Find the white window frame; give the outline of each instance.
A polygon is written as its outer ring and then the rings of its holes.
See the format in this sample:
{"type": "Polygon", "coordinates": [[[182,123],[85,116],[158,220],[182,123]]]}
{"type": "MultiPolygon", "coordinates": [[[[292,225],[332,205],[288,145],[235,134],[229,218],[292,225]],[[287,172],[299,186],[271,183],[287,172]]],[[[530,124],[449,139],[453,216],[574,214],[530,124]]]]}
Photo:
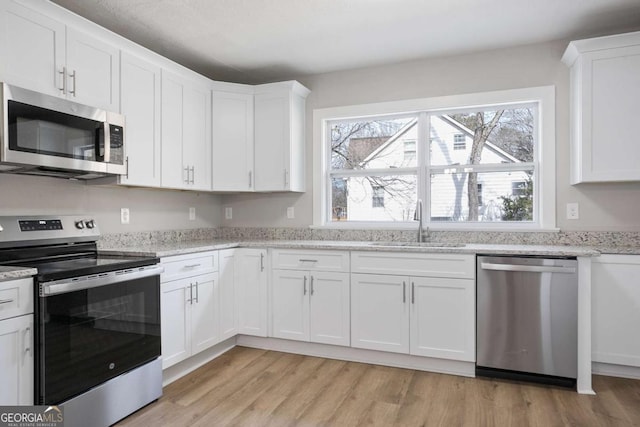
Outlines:
{"type": "MultiPolygon", "coordinates": [[[[413,222],[401,222],[351,221],[333,222],[328,215],[330,203],[328,182],[329,148],[325,142],[327,134],[327,122],[334,120],[345,120],[423,112],[436,113],[440,111],[445,113],[451,110],[470,109],[513,104],[536,103],[538,107],[537,139],[534,180],[535,196],[534,204],[537,208],[533,222],[429,222],[429,217],[425,215],[426,225],[434,230],[545,231],[551,230],[556,231],[555,140],[555,85],[458,95],[326,108],[313,111],[313,198],[314,202],[313,219],[313,227],[361,229],[381,228],[392,229],[412,229],[418,226],[413,222]]],[[[426,171],[421,167],[418,171],[418,180],[424,182],[426,171]]],[[[430,190],[428,185],[425,193],[428,200],[430,190]]],[[[425,140],[419,136],[418,140],[425,140]]]]}

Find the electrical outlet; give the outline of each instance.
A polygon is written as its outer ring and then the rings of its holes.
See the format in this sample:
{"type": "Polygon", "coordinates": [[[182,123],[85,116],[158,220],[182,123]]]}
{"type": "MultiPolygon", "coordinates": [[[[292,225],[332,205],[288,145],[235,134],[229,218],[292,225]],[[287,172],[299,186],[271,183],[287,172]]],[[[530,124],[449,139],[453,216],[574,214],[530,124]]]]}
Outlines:
{"type": "Polygon", "coordinates": [[[195,220],[196,218],[196,208],[194,207],[190,207],[189,210],[189,220],[195,220]]]}
{"type": "Polygon", "coordinates": [[[579,205],[576,201],[575,203],[567,203],[566,208],[566,213],[567,219],[574,220],[579,219],[579,205]]]}
{"type": "Polygon", "coordinates": [[[292,219],[296,216],[295,215],[294,207],[288,207],[287,210],[287,217],[288,219],[292,219]]]}
{"type": "Polygon", "coordinates": [[[121,224],[129,224],[130,222],[130,213],[129,208],[121,208],[121,216],[120,221],[121,219],[121,224]]]}
{"type": "Polygon", "coordinates": [[[232,219],[233,214],[232,207],[225,207],[225,219],[229,220],[232,219]]]}

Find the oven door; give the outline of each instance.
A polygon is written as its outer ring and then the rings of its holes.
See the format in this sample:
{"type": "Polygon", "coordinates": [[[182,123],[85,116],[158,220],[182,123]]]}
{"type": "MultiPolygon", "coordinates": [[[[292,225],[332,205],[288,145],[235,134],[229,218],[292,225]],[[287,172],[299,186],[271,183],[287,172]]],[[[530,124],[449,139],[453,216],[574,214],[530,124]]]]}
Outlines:
{"type": "Polygon", "coordinates": [[[37,321],[39,342],[36,355],[36,399],[39,404],[59,404],[113,378],[159,357],[161,353],[160,314],[160,267],[154,266],[129,271],[117,272],[40,284],[40,298],[38,298],[37,321]]]}

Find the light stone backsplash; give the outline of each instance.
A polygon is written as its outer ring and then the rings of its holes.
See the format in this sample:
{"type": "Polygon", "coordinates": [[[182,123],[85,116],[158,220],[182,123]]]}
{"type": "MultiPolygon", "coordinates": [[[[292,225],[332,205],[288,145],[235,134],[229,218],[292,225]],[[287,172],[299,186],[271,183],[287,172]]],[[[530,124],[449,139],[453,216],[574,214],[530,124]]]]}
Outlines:
{"type": "MultiPolygon", "coordinates": [[[[309,240],[332,241],[416,241],[416,231],[408,230],[358,230],[295,228],[230,227],[181,230],[104,234],[99,243],[99,247],[115,247],[149,245],[166,243],[211,240],[229,240],[244,241],[267,240],[309,240]]],[[[497,232],[475,231],[431,231],[425,235],[426,241],[442,243],[464,243],[491,244],[583,246],[599,248],[640,248],[640,232],[597,232],[593,231],[541,232],[497,232]]]]}

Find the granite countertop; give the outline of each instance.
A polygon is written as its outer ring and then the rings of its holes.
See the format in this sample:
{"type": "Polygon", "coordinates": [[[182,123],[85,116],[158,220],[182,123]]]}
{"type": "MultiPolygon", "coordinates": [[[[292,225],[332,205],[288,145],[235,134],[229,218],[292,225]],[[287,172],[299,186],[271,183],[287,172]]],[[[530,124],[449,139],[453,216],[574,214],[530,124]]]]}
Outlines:
{"type": "Polygon", "coordinates": [[[37,274],[37,269],[33,268],[26,267],[4,266],[0,266],[0,281],[4,281],[8,280],[24,278],[33,276],[37,274]]]}
{"type": "Polygon", "coordinates": [[[559,256],[597,256],[601,253],[593,248],[569,246],[513,245],[474,244],[458,245],[447,243],[428,242],[422,246],[415,246],[409,242],[338,241],[308,240],[263,240],[241,241],[219,240],[200,240],[196,241],[185,241],[173,243],[149,244],[122,247],[114,246],[104,246],[100,248],[102,252],[124,255],[138,255],[163,257],[238,247],[258,247],[308,249],[343,250],[381,251],[388,252],[435,253],[496,254],[559,256]]]}

